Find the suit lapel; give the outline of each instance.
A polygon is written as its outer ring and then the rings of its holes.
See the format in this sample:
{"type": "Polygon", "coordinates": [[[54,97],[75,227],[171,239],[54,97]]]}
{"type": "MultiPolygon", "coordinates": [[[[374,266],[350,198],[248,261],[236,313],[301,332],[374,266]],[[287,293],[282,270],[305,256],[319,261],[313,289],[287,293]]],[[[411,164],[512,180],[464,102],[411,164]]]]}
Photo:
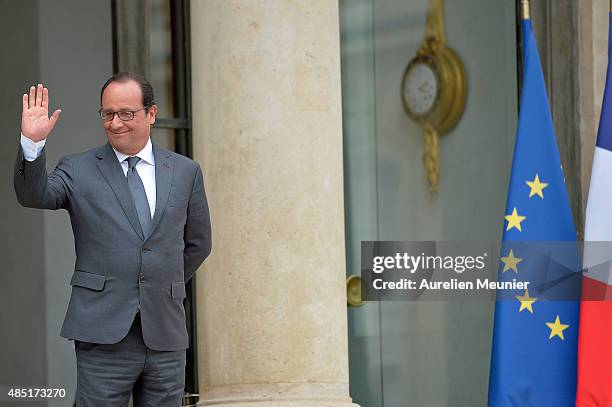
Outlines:
{"type": "Polygon", "coordinates": [[[136,208],[128,186],[127,181],[117,157],[114,153],[111,146],[108,143],[100,149],[96,155],[99,160],[97,165],[103,176],[113,190],[117,199],[130,223],[139,237],[143,240],[145,239],[138,217],[136,208]]]}
{"type": "Polygon", "coordinates": [[[150,230],[150,235],[153,233],[161,218],[165,209],[168,200],[173,174],[173,166],[174,162],[170,158],[170,153],[165,150],[160,150],[153,142],[153,150],[155,161],[156,198],[155,210],[150,230]]]}

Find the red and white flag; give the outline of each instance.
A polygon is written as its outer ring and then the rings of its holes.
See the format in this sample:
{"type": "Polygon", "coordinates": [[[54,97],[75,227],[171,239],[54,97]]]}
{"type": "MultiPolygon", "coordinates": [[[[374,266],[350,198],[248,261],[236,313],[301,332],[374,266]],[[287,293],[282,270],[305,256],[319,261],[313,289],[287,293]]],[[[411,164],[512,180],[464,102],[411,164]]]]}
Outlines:
{"type": "MultiPolygon", "coordinates": [[[[580,326],[578,350],[578,378],[576,407],[595,407],[612,406],[612,261],[612,187],[612,68],[609,61],[602,109],[593,163],[586,215],[584,262],[585,271],[582,282],[582,298],[580,316],[580,326]]],[[[610,58],[612,41],[609,36],[608,52],[610,58]]],[[[612,25],[612,12],[609,18],[612,25]]]]}

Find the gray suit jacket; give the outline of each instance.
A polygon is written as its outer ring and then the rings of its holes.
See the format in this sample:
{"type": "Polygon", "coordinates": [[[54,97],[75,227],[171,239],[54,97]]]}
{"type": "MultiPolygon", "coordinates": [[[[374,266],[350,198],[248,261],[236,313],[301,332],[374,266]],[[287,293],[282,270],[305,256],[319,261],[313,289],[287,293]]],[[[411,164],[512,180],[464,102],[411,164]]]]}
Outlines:
{"type": "Polygon", "coordinates": [[[150,349],[167,351],[187,349],[188,343],[183,302],[186,295],[185,284],[211,251],[211,234],[209,214],[201,168],[195,161],[153,145],[155,161],[156,207],[149,236],[143,236],[135,206],[122,169],[109,143],[103,146],[81,153],[62,157],[51,175],[47,175],[44,150],[40,157],[31,162],[26,161],[20,145],[14,171],[14,185],[18,200],[23,206],[46,209],[66,209],[70,216],[74,237],[76,256],[75,270],[71,280],[72,293],[60,336],[87,342],[109,344],[119,342],[128,332],[140,303],[143,339],[150,349]]]}

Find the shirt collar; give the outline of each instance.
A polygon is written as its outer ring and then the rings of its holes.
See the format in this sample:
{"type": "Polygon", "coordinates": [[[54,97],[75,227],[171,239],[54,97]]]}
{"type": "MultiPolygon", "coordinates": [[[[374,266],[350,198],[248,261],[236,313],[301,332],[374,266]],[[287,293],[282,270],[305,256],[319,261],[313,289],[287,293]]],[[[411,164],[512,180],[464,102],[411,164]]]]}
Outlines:
{"type": "MultiPolygon", "coordinates": [[[[144,161],[153,166],[155,162],[153,152],[151,139],[149,136],[147,143],[142,150],[135,155],[140,158],[144,161]]],[[[120,152],[113,148],[119,162],[121,163],[130,156],[120,152]]]]}

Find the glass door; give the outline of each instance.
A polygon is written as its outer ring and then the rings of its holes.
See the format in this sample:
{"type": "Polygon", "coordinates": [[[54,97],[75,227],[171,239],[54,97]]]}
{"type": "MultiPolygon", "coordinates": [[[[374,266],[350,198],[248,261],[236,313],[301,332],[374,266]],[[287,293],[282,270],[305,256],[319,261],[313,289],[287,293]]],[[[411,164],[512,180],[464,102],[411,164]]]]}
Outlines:
{"type": "MultiPolygon", "coordinates": [[[[360,275],[360,242],[370,240],[422,241],[427,240],[465,241],[498,241],[500,237],[517,117],[516,11],[514,2],[492,2],[488,0],[456,0],[444,2],[444,13],[446,45],[454,49],[464,65],[467,78],[467,99],[464,112],[455,128],[439,138],[440,175],[437,193],[430,192],[422,158],[425,146],[423,128],[407,115],[402,104],[402,78],[407,65],[415,56],[425,37],[429,0],[340,0],[344,142],[345,199],[348,275],[360,275]]],[[[494,302],[396,302],[369,302],[361,307],[348,307],[351,396],[363,407],[449,406],[486,406],[494,302]]]]}

